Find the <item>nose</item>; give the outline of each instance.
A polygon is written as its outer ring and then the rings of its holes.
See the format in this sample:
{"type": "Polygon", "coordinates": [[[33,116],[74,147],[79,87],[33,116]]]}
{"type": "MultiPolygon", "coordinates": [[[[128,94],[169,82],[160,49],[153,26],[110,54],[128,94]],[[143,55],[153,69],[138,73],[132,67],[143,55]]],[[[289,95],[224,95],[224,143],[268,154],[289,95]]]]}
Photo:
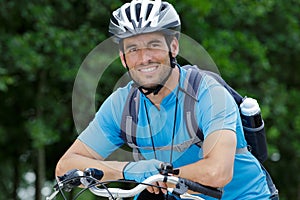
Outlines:
{"type": "Polygon", "coordinates": [[[149,48],[142,48],[141,50],[140,48],[139,55],[140,64],[144,65],[149,64],[150,61],[151,63],[152,57],[152,56],[151,52],[149,48]]]}

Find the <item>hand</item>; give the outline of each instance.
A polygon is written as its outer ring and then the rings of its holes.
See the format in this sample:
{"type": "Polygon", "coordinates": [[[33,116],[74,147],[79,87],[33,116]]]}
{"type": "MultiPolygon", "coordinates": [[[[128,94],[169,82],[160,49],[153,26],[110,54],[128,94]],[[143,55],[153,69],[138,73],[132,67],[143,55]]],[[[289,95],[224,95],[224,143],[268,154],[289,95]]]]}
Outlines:
{"type": "Polygon", "coordinates": [[[155,159],[150,159],[152,160],[143,160],[135,162],[131,162],[126,165],[123,170],[123,177],[128,180],[134,180],[138,182],[142,182],[143,181],[147,178],[153,175],[158,174],[159,174],[159,170],[161,166],[160,166],[162,162],[155,159]]]}
{"type": "Polygon", "coordinates": [[[167,184],[164,182],[156,182],[156,184],[153,184],[159,187],[151,186],[147,187],[147,190],[151,193],[159,194],[161,192],[165,194],[167,194],[167,189],[165,188],[168,188],[167,184]]]}

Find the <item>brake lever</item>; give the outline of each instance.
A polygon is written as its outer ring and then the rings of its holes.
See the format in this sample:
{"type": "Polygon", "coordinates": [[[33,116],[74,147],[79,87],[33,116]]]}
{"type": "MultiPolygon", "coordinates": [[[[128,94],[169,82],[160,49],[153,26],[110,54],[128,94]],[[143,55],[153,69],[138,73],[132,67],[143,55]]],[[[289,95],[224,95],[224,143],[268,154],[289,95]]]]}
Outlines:
{"type": "Polygon", "coordinates": [[[59,190],[59,188],[63,188],[66,192],[70,192],[73,188],[78,186],[82,184],[81,183],[80,178],[83,174],[84,173],[77,169],[74,169],[67,172],[67,173],[62,176],[59,176],[57,177],[59,181],[54,187],[55,190],[59,190]]]}
{"type": "Polygon", "coordinates": [[[167,163],[165,162],[161,164],[161,166],[159,170],[160,174],[167,176],[171,174],[172,175],[179,175],[179,171],[180,173],[179,169],[174,169],[172,164],[171,163],[167,163]]]}

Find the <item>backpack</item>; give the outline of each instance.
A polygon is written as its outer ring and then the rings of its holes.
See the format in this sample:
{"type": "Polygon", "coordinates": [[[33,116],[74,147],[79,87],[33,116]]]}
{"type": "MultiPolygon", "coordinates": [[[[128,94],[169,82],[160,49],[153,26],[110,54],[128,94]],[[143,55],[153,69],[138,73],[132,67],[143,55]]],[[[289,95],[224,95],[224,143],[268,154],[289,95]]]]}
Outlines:
{"type": "MultiPolygon", "coordinates": [[[[204,137],[202,130],[198,126],[194,113],[195,105],[197,101],[197,94],[203,75],[209,75],[222,85],[231,95],[234,99],[237,105],[240,106],[244,99],[241,95],[226,83],[221,76],[213,72],[199,69],[196,65],[186,65],[181,67],[187,70],[186,80],[184,84],[183,90],[185,94],[184,101],[184,120],[186,123],[186,127],[191,139],[186,142],[173,146],[174,149],[178,151],[182,151],[194,144],[198,145],[201,148],[204,137]]],[[[137,87],[132,86],[126,101],[122,115],[121,126],[121,136],[127,145],[133,149],[134,159],[139,160],[143,158],[139,152],[139,148],[136,144],[136,125],[138,122],[138,118],[139,98],[140,92],[137,87]]],[[[248,128],[243,126],[246,140],[248,145],[247,148],[236,149],[237,154],[249,151],[262,163],[267,159],[267,146],[264,127],[261,128],[254,133],[248,130],[248,128]]],[[[163,149],[168,149],[168,146],[163,149]]],[[[151,146],[147,149],[153,148],[151,146]]]]}
{"type": "MultiPolygon", "coordinates": [[[[244,99],[241,95],[226,83],[221,76],[213,72],[199,69],[196,65],[186,65],[181,67],[187,70],[186,80],[183,89],[185,94],[184,101],[184,118],[190,138],[191,139],[179,145],[174,145],[172,149],[179,151],[183,151],[193,144],[195,144],[201,148],[204,137],[202,130],[198,126],[194,113],[195,105],[197,98],[197,92],[201,82],[203,75],[207,74],[214,78],[218,82],[229,92],[234,99],[239,108],[244,99]]],[[[140,93],[139,88],[132,86],[127,97],[122,115],[121,124],[121,137],[128,146],[132,148],[134,160],[139,160],[144,159],[139,151],[136,141],[136,132],[138,120],[138,113],[140,93]]],[[[249,151],[259,160],[263,170],[265,172],[267,181],[271,194],[270,199],[279,199],[278,195],[278,191],[270,175],[263,166],[262,163],[267,160],[267,145],[264,127],[257,129],[255,133],[251,131],[249,132],[248,128],[243,125],[244,133],[248,145],[246,148],[236,149],[237,154],[249,151]]],[[[163,147],[166,151],[171,148],[163,147]]],[[[147,147],[150,149],[153,147],[147,147]]]]}

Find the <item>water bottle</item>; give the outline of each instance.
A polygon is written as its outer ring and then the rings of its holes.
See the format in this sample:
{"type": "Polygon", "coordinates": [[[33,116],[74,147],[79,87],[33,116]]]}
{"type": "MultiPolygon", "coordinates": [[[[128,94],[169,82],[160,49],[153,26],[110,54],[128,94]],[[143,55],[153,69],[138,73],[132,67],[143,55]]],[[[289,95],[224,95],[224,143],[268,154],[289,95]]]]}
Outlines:
{"type": "Polygon", "coordinates": [[[248,146],[249,151],[261,162],[263,162],[267,160],[268,155],[267,151],[267,147],[266,136],[264,126],[264,122],[261,115],[261,111],[258,103],[257,100],[247,97],[242,100],[243,101],[240,106],[242,123],[243,125],[244,133],[248,146]]]}

